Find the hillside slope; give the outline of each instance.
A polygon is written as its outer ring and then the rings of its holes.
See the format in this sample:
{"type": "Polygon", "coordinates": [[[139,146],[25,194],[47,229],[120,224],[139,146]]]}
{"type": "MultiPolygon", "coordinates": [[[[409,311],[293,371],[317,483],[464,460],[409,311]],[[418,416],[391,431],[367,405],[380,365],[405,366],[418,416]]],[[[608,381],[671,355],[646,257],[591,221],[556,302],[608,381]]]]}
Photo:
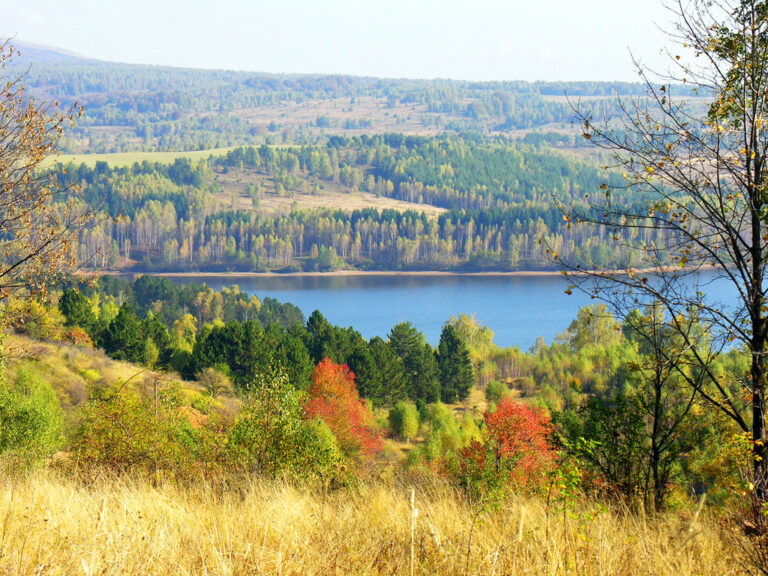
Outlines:
{"type": "Polygon", "coordinates": [[[328,75],[271,74],[217,70],[202,70],[105,62],[77,56],[60,49],[21,44],[22,56],[12,69],[20,74],[33,64],[26,78],[27,87],[40,99],[82,104],[86,115],[64,144],[67,152],[182,151],[272,142],[310,142],[328,135],[355,135],[392,132],[426,135],[459,131],[502,134],[519,137],[531,132],[557,132],[573,135],[578,129],[572,125],[573,110],[565,95],[579,97],[584,108],[591,110],[615,107],[615,94],[644,95],[642,84],[579,82],[474,82],[447,80],[410,80],[328,75]]]}

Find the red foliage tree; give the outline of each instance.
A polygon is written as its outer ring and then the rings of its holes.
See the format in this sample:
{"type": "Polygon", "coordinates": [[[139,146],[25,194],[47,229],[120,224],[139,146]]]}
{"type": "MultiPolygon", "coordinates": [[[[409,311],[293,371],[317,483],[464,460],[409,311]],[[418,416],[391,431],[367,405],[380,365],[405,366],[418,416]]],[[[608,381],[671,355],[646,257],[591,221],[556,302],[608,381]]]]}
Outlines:
{"type": "Polygon", "coordinates": [[[551,470],[556,457],[556,453],[550,442],[552,428],[549,416],[543,411],[534,409],[524,404],[505,399],[499,403],[496,411],[485,415],[486,432],[484,442],[474,441],[460,453],[460,473],[463,482],[476,489],[502,486],[508,483],[521,487],[533,487],[541,485],[545,481],[547,472],[551,470]]]}
{"type": "Polygon", "coordinates": [[[320,418],[327,424],[336,437],[343,453],[348,456],[371,456],[382,449],[382,440],[370,411],[360,398],[354,382],[355,376],[346,365],[335,364],[329,358],[324,358],[316,367],[314,371],[305,410],[308,418],[320,418]]]}

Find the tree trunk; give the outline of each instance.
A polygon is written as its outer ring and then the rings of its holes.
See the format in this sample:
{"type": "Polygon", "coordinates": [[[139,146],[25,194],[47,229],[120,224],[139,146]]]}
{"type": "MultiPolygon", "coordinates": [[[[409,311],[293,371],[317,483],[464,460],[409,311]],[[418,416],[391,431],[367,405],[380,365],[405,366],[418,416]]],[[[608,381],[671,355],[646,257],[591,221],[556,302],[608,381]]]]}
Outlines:
{"type": "MultiPolygon", "coordinates": [[[[753,286],[751,318],[753,329],[751,347],[752,421],[752,431],[754,467],[754,482],[757,491],[756,495],[762,503],[768,494],[766,490],[766,481],[768,477],[768,462],[766,458],[765,380],[766,376],[765,365],[766,340],[768,340],[768,323],[765,311],[765,300],[763,282],[763,274],[765,270],[765,255],[763,251],[763,237],[765,233],[765,224],[762,219],[764,210],[764,183],[763,168],[765,159],[762,153],[755,157],[754,161],[747,160],[747,170],[752,183],[749,189],[751,203],[752,249],[752,274],[753,286]]],[[[750,141],[756,145],[759,141],[759,127],[753,123],[750,134],[750,141]]],[[[753,118],[758,117],[754,101],[752,107],[753,118]]],[[[753,74],[752,82],[756,82],[753,74]]]]}
{"type": "Polygon", "coordinates": [[[765,360],[763,354],[765,343],[764,321],[762,327],[756,331],[755,346],[753,350],[751,373],[753,391],[752,404],[752,420],[753,455],[754,461],[753,465],[754,479],[758,498],[762,501],[768,497],[766,482],[768,478],[768,466],[766,444],[765,391],[765,360]],[[760,340],[759,348],[757,345],[760,340]]]}

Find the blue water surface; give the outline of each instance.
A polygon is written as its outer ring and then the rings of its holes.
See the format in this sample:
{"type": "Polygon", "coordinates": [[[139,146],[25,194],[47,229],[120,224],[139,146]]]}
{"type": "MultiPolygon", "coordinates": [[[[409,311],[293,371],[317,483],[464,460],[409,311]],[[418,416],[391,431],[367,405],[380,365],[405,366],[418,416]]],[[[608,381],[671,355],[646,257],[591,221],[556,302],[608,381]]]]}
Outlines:
{"type": "MultiPolygon", "coordinates": [[[[571,295],[566,295],[567,281],[558,275],[549,276],[278,276],[227,278],[215,277],[177,278],[181,282],[204,282],[215,289],[236,284],[243,290],[263,298],[270,297],[297,305],[307,316],[317,309],[332,323],[343,326],[352,326],[368,339],[377,335],[385,338],[392,326],[400,321],[411,321],[434,346],[438,341],[442,327],[449,317],[462,313],[475,316],[479,322],[493,330],[495,343],[502,346],[516,346],[528,350],[541,336],[549,343],[569,326],[580,307],[595,303],[586,294],[576,291],[571,295]]],[[[701,288],[727,302],[735,302],[735,290],[725,282],[704,276],[701,288]]]]}

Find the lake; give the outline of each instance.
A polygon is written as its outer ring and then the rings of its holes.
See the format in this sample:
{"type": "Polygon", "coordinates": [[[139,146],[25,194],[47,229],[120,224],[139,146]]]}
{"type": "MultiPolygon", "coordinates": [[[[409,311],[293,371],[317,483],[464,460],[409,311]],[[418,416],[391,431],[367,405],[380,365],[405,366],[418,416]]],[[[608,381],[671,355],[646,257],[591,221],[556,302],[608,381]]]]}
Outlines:
{"type": "MultiPolygon", "coordinates": [[[[393,325],[402,321],[411,321],[433,345],[437,344],[443,324],[450,316],[462,313],[475,316],[478,321],[494,330],[494,341],[501,346],[517,346],[528,350],[540,336],[549,342],[566,329],[581,307],[595,302],[582,293],[564,294],[568,284],[561,276],[382,276],[367,275],[363,276],[314,276],[216,277],[174,278],[180,282],[204,282],[215,289],[236,284],[243,290],[261,298],[270,297],[297,305],[307,316],[317,308],[331,323],[343,326],[352,326],[367,338],[378,336],[385,337],[393,325]]],[[[734,301],[735,291],[721,282],[715,282],[706,289],[716,291],[724,301],[734,301]]]]}

